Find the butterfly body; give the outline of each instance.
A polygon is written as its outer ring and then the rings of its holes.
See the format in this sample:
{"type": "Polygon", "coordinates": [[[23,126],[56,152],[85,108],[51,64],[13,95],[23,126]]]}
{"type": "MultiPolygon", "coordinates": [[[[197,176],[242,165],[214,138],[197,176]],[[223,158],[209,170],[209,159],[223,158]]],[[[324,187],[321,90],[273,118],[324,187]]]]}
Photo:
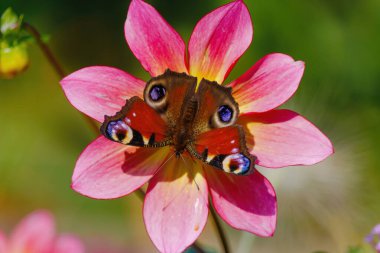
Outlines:
{"type": "Polygon", "coordinates": [[[185,104],[183,109],[182,111],[182,115],[178,120],[177,126],[181,126],[179,127],[173,128],[172,133],[173,145],[175,149],[175,152],[178,154],[182,153],[186,148],[193,140],[194,132],[193,134],[192,124],[196,115],[198,108],[198,103],[195,99],[191,99],[185,104]]]}
{"type": "Polygon", "coordinates": [[[176,73],[168,70],[162,75],[151,79],[146,85],[144,92],[144,100],[134,97],[126,101],[126,105],[114,116],[106,116],[100,131],[109,139],[123,144],[144,147],[159,147],[167,145],[172,145],[175,153],[178,157],[184,152],[188,152],[195,158],[224,171],[236,174],[245,174],[253,172],[255,159],[247,150],[244,132],[241,126],[235,124],[239,111],[238,106],[231,94],[231,89],[203,79],[198,85],[196,78],[189,76],[184,73],[176,73]]]}

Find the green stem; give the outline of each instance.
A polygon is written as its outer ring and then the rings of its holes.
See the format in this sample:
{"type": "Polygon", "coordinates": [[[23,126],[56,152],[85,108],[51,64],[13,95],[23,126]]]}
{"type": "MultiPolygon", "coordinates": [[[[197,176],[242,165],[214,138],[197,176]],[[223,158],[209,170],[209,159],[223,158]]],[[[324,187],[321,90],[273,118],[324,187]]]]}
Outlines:
{"type": "Polygon", "coordinates": [[[219,236],[219,238],[221,242],[223,247],[224,253],[230,253],[229,246],[227,240],[226,235],[219,220],[213,207],[213,206],[210,205],[210,212],[214,221],[215,226],[219,236]]]}
{"type": "MultiPolygon", "coordinates": [[[[23,25],[24,29],[32,35],[36,42],[39,47],[59,77],[62,79],[66,76],[65,72],[63,68],[57,59],[54,55],[49,47],[42,39],[41,35],[37,29],[33,26],[26,22],[24,22],[23,25]]],[[[87,116],[83,114],[82,114],[86,121],[97,135],[99,134],[99,128],[97,124],[97,123],[87,116]]]]}
{"type": "Polygon", "coordinates": [[[196,242],[191,246],[195,251],[197,253],[206,253],[206,251],[204,251],[200,245],[196,242]]]}
{"type": "Polygon", "coordinates": [[[26,22],[24,22],[23,25],[26,31],[27,31],[33,36],[36,41],[36,42],[41,49],[45,56],[53,67],[60,78],[62,78],[66,75],[63,69],[54,55],[48,46],[42,39],[41,35],[37,29],[33,26],[26,22]]]}
{"type": "Polygon", "coordinates": [[[145,192],[140,188],[135,191],[135,192],[139,199],[143,202],[145,198],[145,192]]]}

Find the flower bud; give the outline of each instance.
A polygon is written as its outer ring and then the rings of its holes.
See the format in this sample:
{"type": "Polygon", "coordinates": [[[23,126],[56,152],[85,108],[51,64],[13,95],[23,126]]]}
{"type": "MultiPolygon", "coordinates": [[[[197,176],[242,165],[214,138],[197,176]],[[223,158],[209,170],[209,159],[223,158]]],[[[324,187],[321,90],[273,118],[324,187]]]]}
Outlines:
{"type": "Polygon", "coordinates": [[[0,78],[5,78],[9,79],[24,71],[27,67],[29,63],[29,59],[25,43],[10,47],[9,47],[6,42],[0,42],[0,78]]]}
{"type": "Polygon", "coordinates": [[[19,31],[20,29],[23,17],[22,15],[20,16],[18,16],[10,7],[5,10],[0,19],[0,31],[2,35],[6,35],[10,33],[14,33],[19,31]]]}
{"type": "Polygon", "coordinates": [[[30,37],[22,28],[22,21],[23,17],[21,14],[20,16],[13,12],[12,8],[7,8],[0,18],[0,78],[12,78],[26,69],[29,63],[29,59],[27,51],[27,43],[30,37]]]}

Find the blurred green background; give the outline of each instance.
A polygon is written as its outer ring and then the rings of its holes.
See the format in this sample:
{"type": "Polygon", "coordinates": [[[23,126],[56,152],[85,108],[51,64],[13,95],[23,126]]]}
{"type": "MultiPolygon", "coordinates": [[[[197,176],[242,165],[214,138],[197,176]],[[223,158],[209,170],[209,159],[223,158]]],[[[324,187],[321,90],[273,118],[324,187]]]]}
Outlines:
{"type": "MultiPolygon", "coordinates": [[[[278,194],[279,206],[278,228],[274,238],[260,238],[225,226],[234,252],[279,252],[292,253],[317,251],[344,252],[348,247],[363,244],[363,238],[380,219],[380,0],[287,0],[252,0],[246,2],[253,18],[255,33],[252,45],[237,64],[229,79],[236,78],[264,55],[273,52],[283,52],[306,62],[306,71],[300,87],[293,99],[283,106],[295,110],[308,118],[332,139],[336,152],[334,156],[315,166],[285,168],[278,170],[260,169],[274,184],[278,194]]],[[[156,252],[146,233],[142,220],[141,201],[134,195],[116,200],[98,201],[82,197],[70,189],[71,174],[78,155],[94,136],[80,115],[65,98],[58,83],[59,79],[36,45],[30,48],[31,65],[26,72],[12,80],[0,80],[0,228],[9,231],[25,214],[40,208],[50,209],[56,216],[59,230],[72,232],[83,238],[90,252],[156,252]]],[[[98,65],[115,66],[146,80],[149,78],[132,54],[125,42],[123,28],[129,0],[102,1],[46,0],[1,0],[0,13],[11,5],[17,13],[25,14],[25,19],[51,38],[49,43],[68,73],[85,66],[98,65]]],[[[228,1],[194,1],[148,0],[187,41],[196,22],[205,14],[228,1]]],[[[219,251],[218,238],[214,235],[213,225],[210,221],[200,239],[201,243],[219,251]]]]}

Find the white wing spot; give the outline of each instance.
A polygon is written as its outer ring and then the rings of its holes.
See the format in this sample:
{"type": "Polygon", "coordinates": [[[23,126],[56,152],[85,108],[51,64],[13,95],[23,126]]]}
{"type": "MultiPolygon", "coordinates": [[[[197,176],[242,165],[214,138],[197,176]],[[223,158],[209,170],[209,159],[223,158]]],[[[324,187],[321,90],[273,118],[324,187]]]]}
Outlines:
{"type": "Polygon", "coordinates": [[[238,153],[239,151],[239,149],[237,148],[233,148],[231,151],[231,153],[238,153]]]}

